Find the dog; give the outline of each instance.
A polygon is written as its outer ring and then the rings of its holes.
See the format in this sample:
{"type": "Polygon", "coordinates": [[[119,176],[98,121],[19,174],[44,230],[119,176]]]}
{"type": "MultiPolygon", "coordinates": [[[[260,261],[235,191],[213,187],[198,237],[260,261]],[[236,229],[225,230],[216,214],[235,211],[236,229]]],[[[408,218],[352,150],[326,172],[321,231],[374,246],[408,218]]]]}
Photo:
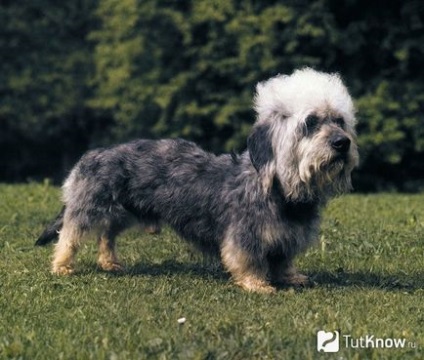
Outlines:
{"type": "Polygon", "coordinates": [[[329,199],[351,189],[351,173],[359,161],[355,130],[355,109],[351,98],[339,75],[319,72],[310,68],[295,70],[291,75],[279,75],[257,85],[254,102],[257,118],[247,142],[247,149],[243,153],[216,155],[203,150],[193,143],[182,139],[138,140],[108,148],[90,151],[83,156],[71,171],[63,186],[64,207],[59,215],[37,240],[36,245],[45,245],[60,235],[53,254],[52,272],[60,275],[74,273],[74,258],[86,234],[93,233],[97,236],[99,248],[98,264],[104,271],[124,271],[115,253],[115,239],[118,234],[136,222],[140,223],[152,232],[160,231],[161,224],[168,224],[183,238],[192,243],[204,253],[218,256],[236,284],[251,292],[274,293],[278,284],[307,285],[308,277],[298,272],[293,263],[294,257],[312,244],[318,235],[321,211],[329,199]]]}

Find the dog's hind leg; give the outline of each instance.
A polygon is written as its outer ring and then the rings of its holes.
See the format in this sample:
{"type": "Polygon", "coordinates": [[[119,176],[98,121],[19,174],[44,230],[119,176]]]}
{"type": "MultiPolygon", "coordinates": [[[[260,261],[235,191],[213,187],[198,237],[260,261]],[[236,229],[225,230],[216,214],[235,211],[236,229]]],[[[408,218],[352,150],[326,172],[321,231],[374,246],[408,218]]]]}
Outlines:
{"type": "Polygon", "coordinates": [[[110,231],[101,233],[98,239],[99,253],[98,260],[98,264],[103,271],[120,272],[124,271],[124,267],[119,261],[116,252],[116,246],[115,242],[116,234],[110,231]]]}
{"type": "Polygon", "coordinates": [[[84,233],[80,228],[71,222],[65,222],[59,234],[59,240],[55,247],[53,258],[52,267],[52,271],[54,274],[63,275],[72,274],[74,271],[74,259],[77,252],[80,246],[84,233]]]}

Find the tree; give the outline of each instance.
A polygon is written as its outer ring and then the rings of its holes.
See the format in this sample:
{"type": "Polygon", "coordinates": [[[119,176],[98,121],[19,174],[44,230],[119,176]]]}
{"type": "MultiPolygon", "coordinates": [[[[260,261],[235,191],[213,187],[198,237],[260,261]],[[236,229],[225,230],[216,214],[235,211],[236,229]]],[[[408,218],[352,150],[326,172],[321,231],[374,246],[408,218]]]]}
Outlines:
{"type": "Polygon", "coordinates": [[[297,10],[281,4],[266,5],[234,1],[178,1],[161,4],[153,0],[138,2],[134,0],[107,0],[100,3],[97,13],[103,26],[90,37],[96,42],[95,60],[96,64],[96,94],[90,103],[94,108],[109,111],[116,120],[116,137],[143,136],[153,137],[168,136],[181,136],[193,139],[216,151],[242,149],[254,117],[251,107],[255,83],[281,71],[291,71],[301,59],[305,66],[319,63],[319,57],[309,56],[291,58],[283,55],[295,51],[300,39],[296,41],[296,37],[308,36],[315,37],[324,36],[319,31],[304,24],[297,30],[298,21],[306,23],[306,19],[296,20],[297,10]]]}
{"type": "Polygon", "coordinates": [[[88,81],[92,72],[91,44],[85,41],[85,37],[93,25],[93,10],[97,1],[86,1],[58,2],[50,0],[38,0],[33,2],[16,1],[12,2],[2,2],[0,9],[0,20],[2,24],[0,38],[0,51],[2,58],[0,62],[0,163],[4,164],[0,175],[7,179],[23,179],[27,175],[36,175],[38,171],[45,172],[51,163],[54,168],[49,171],[57,171],[61,162],[68,168],[88,142],[92,127],[96,125],[92,121],[91,110],[84,105],[90,93],[88,81]]]}
{"type": "Polygon", "coordinates": [[[49,0],[38,0],[31,2],[3,2],[0,6],[0,54],[0,158],[2,178],[21,178],[26,174],[50,174],[60,161],[66,169],[84,149],[139,137],[182,137],[190,139],[215,152],[243,149],[255,115],[251,105],[256,83],[279,73],[291,73],[295,68],[310,66],[323,71],[340,72],[357,101],[359,141],[362,161],[357,183],[361,189],[399,188],[418,189],[423,181],[423,147],[424,69],[421,64],[424,53],[424,5],[418,0],[384,2],[356,0],[342,2],[334,0],[243,1],[229,0],[95,0],[60,3],[49,0]]]}

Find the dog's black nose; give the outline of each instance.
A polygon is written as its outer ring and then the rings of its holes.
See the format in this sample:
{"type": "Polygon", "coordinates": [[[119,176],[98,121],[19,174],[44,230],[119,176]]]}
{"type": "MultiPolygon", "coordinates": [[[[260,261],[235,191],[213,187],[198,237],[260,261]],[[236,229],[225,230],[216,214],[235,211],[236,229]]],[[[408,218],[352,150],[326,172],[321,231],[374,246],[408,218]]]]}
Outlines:
{"type": "Polygon", "coordinates": [[[331,140],[331,144],[332,148],[339,152],[347,152],[349,149],[351,141],[348,137],[340,135],[336,135],[338,136],[334,136],[331,140]]]}

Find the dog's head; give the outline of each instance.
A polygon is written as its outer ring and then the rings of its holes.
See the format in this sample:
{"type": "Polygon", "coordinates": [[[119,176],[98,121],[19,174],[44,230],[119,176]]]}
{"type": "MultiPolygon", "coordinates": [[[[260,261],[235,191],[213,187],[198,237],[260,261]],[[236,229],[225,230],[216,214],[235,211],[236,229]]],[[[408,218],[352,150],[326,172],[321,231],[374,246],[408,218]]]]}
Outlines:
{"type": "Polygon", "coordinates": [[[248,151],[253,165],[261,177],[265,188],[270,188],[276,176],[282,186],[286,199],[293,201],[306,201],[325,198],[335,194],[347,191],[351,188],[350,172],[358,165],[358,152],[356,143],[354,107],[350,95],[337,74],[326,74],[308,68],[296,71],[290,76],[278,76],[258,85],[255,100],[255,107],[258,117],[248,141],[248,151]]]}

